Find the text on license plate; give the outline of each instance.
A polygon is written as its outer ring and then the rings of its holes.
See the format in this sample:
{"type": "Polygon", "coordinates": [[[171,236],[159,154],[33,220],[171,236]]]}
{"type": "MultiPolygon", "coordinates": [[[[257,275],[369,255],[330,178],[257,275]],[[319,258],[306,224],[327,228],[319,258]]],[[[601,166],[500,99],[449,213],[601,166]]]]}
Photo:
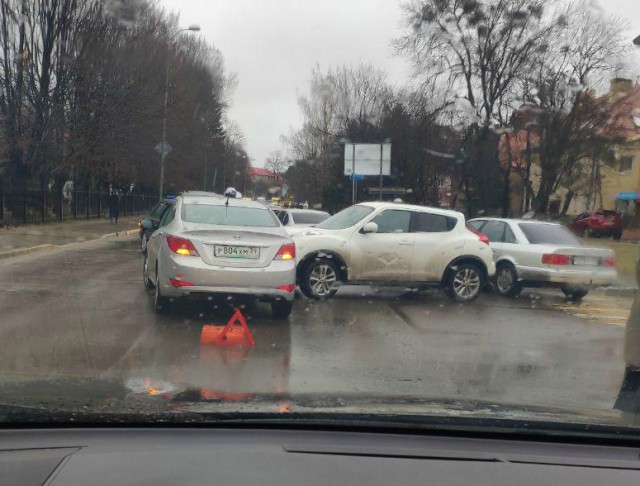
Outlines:
{"type": "Polygon", "coordinates": [[[574,256],[573,259],[573,264],[575,265],[590,266],[597,266],[599,263],[599,259],[595,257],[584,257],[574,256]]]}
{"type": "Polygon", "coordinates": [[[214,245],[214,253],[215,257],[237,258],[244,259],[258,259],[260,256],[260,251],[259,247],[234,246],[224,245],[214,245]]]}

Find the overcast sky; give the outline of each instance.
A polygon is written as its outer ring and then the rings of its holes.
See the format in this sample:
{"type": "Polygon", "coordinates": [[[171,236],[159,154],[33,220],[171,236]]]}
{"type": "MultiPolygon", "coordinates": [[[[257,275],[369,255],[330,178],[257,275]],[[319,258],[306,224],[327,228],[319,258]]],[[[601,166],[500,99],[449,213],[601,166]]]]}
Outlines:
{"type": "MultiPolygon", "coordinates": [[[[198,35],[202,35],[222,51],[228,71],[237,74],[238,85],[234,93],[229,117],[237,121],[245,136],[247,150],[255,166],[262,166],[269,153],[282,148],[280,136],[299,126],[301,122],[297,101],[299,95],[306,93],[312,69],[317,65],[324,70],[333,66],[370,63],[388,72],[390,81],[400,85],[409,77],[410,68],[402,59],[395,57],[389,42],[402,33],[401,0],[160,0],[160,5],[179,14],[183,26],[198,22],[202,29],[198,35]]],[[[588,0],[599,3],[603,10],[620,16],[630,24],[632,34],[640,34],[640,0],[588,0]]]]}

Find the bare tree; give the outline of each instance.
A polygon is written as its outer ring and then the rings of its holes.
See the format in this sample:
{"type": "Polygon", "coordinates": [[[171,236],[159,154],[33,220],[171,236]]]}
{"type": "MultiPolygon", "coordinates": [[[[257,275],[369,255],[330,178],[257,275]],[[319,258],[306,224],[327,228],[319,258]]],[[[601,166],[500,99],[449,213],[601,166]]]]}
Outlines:
{"type": "Polygon", "coordinates": [[[520,90],[522,74],[530,70],[536,53],[546,50],[548,37],[557,27],[557,20],[553,14],[545,15],[545,6],[554,5],[555,0],[416,0],[404,6],[410,32],[395,42],[396,47],[413,61],[418,78],[440,79],[453,90],[461,114],[473,128],[470,132],[469,159],[476,167],[469,165],[469,175],[475,175],[478,195],[492,193],[482,186],[483,179],[477,176],[494,172],[503,173],[503,216],[508,212],[509,200],[510,166],[501,163],[497,148],[499,137],[522,99],[520,90]],[[477,167],[483,163],[492,163],[493,167],[477,167]]]}
{"type": "MultiPolygon", "coordinates": [[[[308,95],[299,98],[299,104],[303,117],[303,125],[282,139],[296,165],[306,160],[304,166],[309,184],[306,200],[317,202],[323,198],[322,194],[337,188],[334,195],[341,198],[346,191],[341,191],[339,186],[343,184],[341,145],[345,138],[355,141],[373,141],[378,142],[388,137],[382,135],[381,126],[385,113],[394,105],[396,94],[386,80],[385,73],[369,65],[360,65],[352,68],[340,67],[321,72],[317,67],[313,72],[308,95]]],[[[290,171],[297,174],[301,171],[290,171]]]]}
{"type": "Polygon", "coordinates": [[[193,36],[173,35],[178,28],[178,17],[167,15],[151,1],[139,0],[105,2],[101,0],[0,0],[0,125],[5,154],[0,164],[0,175],[8,187],[39,183],[44,186],[52,177],[58,186],[70,177],[85,185],[111,182],[128,185],[133,182],[153,188],[158,177],[157,156],[153,148],[159,141],[163,114],[164,72],[169,63],[169,103],[168,130],[173,151],[168,158],[167,182],[174,190],[201,187],[207,164],[224,166],[225,157],[236,159],[238,141],[228,142],[223,122],[233,86],[233,77],[226,74],[222,55],[216,48],[193,36]]]}
{"type": "Polygon", "coordinates": [[[538,164],[540,171],[540,181],[537,193],[533,199],[533,209],[537,212],[546,212],[550,196],[562,186],[569,192],[564,207],[566,211],[573,195],[582,190],[593,181],[593,173],[599,173],[601,164],[611,162],[605,155],[610,141],[606,133],[614,132],[621,121],[618,115],[611,110],[612,102],[607,96],[600,97],[595,93],[602,88],[603,81],[609,78],[620,67],[619,63],[625,50],[624,27],[619,19],[598,15],[586,7],[585,1],[567,5],[560,16],[562,28],[554,31],[550,37],[547,50],[537,55],[533,66],[524,82],[524,95],[530,113],[535,113],[530,129],[539,137],[538,164]]]}
{"type": "Polygon", "coordinates": [[[282,175],[290,164],[290,161],[286,159],[282,151],[278,150],[271,153],[265,162],[265,167],[271,171],[277,176],[282,176],[282,175]]]}

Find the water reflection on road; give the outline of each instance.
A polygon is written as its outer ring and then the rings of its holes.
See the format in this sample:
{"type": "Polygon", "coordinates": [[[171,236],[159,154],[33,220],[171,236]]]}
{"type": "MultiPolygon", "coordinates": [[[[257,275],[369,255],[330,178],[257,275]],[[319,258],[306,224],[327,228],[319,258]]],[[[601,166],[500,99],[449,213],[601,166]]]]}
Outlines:
{"type": "Polygon", "coordinates": [[[221,347],[211,343],[202,345],[200,337],[203,325],[225,325],[234,310],[227,306],[213,310],[205,304],[196,304],[191,307],[179,309],[176,315],[169,318],[160,317],[157,324],[145,332],[124,359],[119,370],[128,381],[146,379],[151,389],[161,383],[172,383],[202,390],[203,398],[237,399],[244,394],[284,393],[288,391],[291,345],[291,325],[287,320],[272,320],[264,307],[242,309],[247,318],[256,342],[255,346],[241,346],[221,347]]]}

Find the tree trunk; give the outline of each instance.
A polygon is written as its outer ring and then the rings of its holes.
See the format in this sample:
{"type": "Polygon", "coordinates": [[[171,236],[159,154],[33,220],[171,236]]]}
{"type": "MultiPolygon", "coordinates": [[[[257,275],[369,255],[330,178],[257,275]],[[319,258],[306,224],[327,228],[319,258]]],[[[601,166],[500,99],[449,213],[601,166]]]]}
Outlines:
{"type": "Polygon", "coordinates": [[[531,199],[532,195],[530,178],[531,164],[531,134],[530,130],[527,130],[526,147],[526,165],[524,187],[525,198],[523,210],[523,213],[527,213],[530,209],[531,205],[531,199]]]}
{"type": "MultiPolygon", "coordinates": [[[[510,210],[510,178],[513,161],[513,159],[509,137],[507,133],[506,137],[507,161],[507,166],[501,170],[503,170],[503,187],[502,210],[502,218],[508,218],[510,210]]],[[[500,139],[498,139],[498,148],[496,154],[497,161],[499,166],[503,165],[500,159],[500,139]]]]}
{"type": "Polygon", "coordinates": [[[502,217],[505,218],[509,217],[510,207],[510,174],[511,170],[507,169],[503,177],[503,190],[502,213],[502,217]]]}
{"type": "Polygon", "coordinates": [[[566,214],[568,210],[574,196],[574,192],[570,190],[569,190],[565,198],[561,212],[561,216],[566,216],[566,214]]]}

